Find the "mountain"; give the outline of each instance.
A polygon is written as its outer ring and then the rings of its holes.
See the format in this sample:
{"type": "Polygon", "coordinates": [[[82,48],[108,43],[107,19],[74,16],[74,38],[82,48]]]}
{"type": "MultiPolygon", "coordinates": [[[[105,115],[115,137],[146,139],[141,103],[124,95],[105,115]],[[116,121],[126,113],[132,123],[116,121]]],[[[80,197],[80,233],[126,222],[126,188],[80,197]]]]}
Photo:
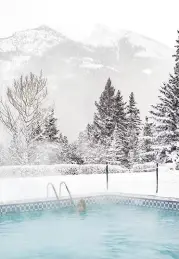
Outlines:
{"type": "Polygon", "coordinates": [[[0,39],[0,75],[1,91],[3,94],[7,85],[11,84],[14,77],[30,72],[39,73],[41,69],[45,77],[48,77],[48,84],[49,98],[55,102],[56,109],[60,124],[61,130],[72,140],[78,135],[79,131],[83,130],[87,123],[92,120],[95,109],[94,103],[99,97],[108,78],[110,76],[116,89],[120,89],[127,101],[128,95],[132,90],[135,94],[142,117],[146,116],[151,104],[156,102],[159,87],[163,81],[167,80],[169,72],[172,72],[173,60],[172,58],[173,50],[166,46],[153,40],[133,32],[127,31],[120,31],[116,34],[104,28],[97,28],[85,42],[76,42],[68,38],[56,31],[46,26],[42,26],[37,28],[14,33],[11,37],[0,39]]]}
{"type": "Polygon", "coordinates": [[[113,31],[106,26],[99,24],[97,25],[96,25],[90,36],[85,40],[85,43],[88,44],[96,46],[117,47],[119,41],[125,38],[129,41],[131,45],[135,47],[136,46],[141,47],[141,50],[135,55],[142,57],[147,57],[152,58],[150,57],[162,58],[171,57],[172,50],[168,47],[156,41],[131,31],[122,30],[118,31],[113,31]]]}

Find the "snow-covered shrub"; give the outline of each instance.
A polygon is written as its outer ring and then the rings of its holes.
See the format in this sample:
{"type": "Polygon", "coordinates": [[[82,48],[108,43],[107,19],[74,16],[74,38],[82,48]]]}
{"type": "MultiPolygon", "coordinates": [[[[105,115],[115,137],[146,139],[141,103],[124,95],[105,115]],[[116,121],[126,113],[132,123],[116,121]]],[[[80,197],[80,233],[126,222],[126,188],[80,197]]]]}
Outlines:
{"type": "MultiPolygon", "coordinates": [[[[82,165],[72,164],[57,164],[55,165],[38,165],[34,166],[34,165],[29,166],[25,165],[23,166],[4,166],[0,167],[0,177],[31,177],[46,176],[65,175],[69,175],[90,174],[105,174],[106,172],[106,166],[104,163],[103,165],[97,164],[82,165]]],[[[124,173],[129,171],[117,165],[109,165],[108,169],[109,173],[109,174],[118,173],[124,173]]]]}
{"type": "Polygon", "coordinates": [[[149,162],[147,163],[141,164],[137,164],[133,165],[133,167],[132,171],[135,172],[151,172],[156,170],[156,164],[153,162],[149,162]]]}

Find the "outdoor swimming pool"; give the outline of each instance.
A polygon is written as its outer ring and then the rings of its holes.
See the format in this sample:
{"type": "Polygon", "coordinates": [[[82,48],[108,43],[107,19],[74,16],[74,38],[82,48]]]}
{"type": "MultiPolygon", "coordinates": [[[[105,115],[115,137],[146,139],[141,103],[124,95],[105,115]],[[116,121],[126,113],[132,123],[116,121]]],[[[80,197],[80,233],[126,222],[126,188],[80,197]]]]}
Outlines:
{"type": "Polygon", "coordinates": [[[20,214],[13,214],[0,217],[0,258],[5,259],[100,259],[114,259],[118,258],[127,259],[179,259],[179,212],[174,212],[166,210],[161,210],[114,204],[106,204],[96,205],[89,205],[87,212],[82,214],[78,214],[71,208],[63,208],[58,211],[32,212],[20,214]]]}

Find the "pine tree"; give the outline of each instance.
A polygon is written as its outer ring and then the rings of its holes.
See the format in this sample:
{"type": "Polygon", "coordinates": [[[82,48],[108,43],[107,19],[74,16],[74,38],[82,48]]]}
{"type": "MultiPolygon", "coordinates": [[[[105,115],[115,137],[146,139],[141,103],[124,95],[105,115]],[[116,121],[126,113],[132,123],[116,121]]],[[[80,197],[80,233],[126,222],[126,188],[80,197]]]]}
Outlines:
{"type": "Polygon", "coordinates": [[[153,148],[154,142],[152,126],[152,125],[151,121],[150,123],[148,117],[145,118],[145,123],[143,129],[141,140],[141,149],[140,147],[141,153],[141,162],[146,163],[144,162],[149,162],[154,161],[155,157],[154,146],[153,148]]]}
{"type": "Polygon", "coordinates": [[[120,92],[121,91],[118,91],[115,98],[115,105],[114,112],[115,116],[114,118],[116,126],[113,134],[113,138],[110,149],[110,156],[114,156],[110,158],[116,161],[120,161],[122,165],[126,165],[127,161],[126,162],[127,148],[127,137],[126,130],[127,126],[126,109],[126,103],[124,103],[123,98],[120,92]]]}
{"type": "Polygon", "coordinates": [[[72,143],[69,145],[69,158],[71,163],[76,164],[82,164],[84,163],[83,158],[82,158],[78,148],[78,143],[76,142],[72,143]]]}
{"type": "Polygon", "coordinates": [[[97,106],[97,111],[94,116],[94,122],[95,132],[94,134],[96,141],[106,145],[106,147],[109,143],[115,127],[114,114],[115,90],[113,86],[112,85],[110,78],[109,78],[105,86],[105,88],[100,97],[99,103],[95,102],[96,108],[97,106]]]}
{"type": "Polygon", "coordinates": [[[57,142],[58,146],[58,155],[57,153],[58,159],[58,163],[70,163],[70,157],[69,159],[70,154],[70,150],[69,145],[70,147],[68,140],[68,138],[61,133],[59,133],[57,142]]]}
{"type": "Polygon", "coordinates": [[[175,149],[176,149],[179,143],[179,38],[177,41],[175,58],[174,75],[170,74],[168,82],[166,82],[161,86],[160,91],[159,100],[158,104],[152,106],[152,110],[151,112],[155,127],[155,142],[156,142],[159,155],[160,157],[160,153],[164,155],[167,149],[170,152],[175,149]]]}
{"type": "Polygon", "coordinates": [[[151,111],[155,125],[155,131],[156,142],[160,147],[160,149],[165,149],[169,148],[170,149],[174,146],[176,146],[179,139],[178,128],[179,110],[178,112],[179,105],[178,103],[179,93],[177,89],[175,89],[179,87],[174,83],[174,78],[172,78],[172,80],[168,83],[163,85],[160,90],[159,102],[156,106],[152,106],[153,110],[151,111]]]}
{"type": "Polygon", "coordinates": [[[31,137],[33,141],[33,144],[41,144],[38,142],[41,142],[45,140],[46,140],[46,138],[44,134],[46,126],[47,120],[48,115],[49,117],[49,108],[44,108],[39,111],[40,116],[40,120],[38,119],[35,121],[32,129],[32,135],[31,137]]]}
{"type": "Polygon", "coordinates": [[[64,144],[65,140],[66,141],[68,142],[67,138],[64,136],[62,136],[64,135],[60,132],[58,136],[58,143],[63,144],[64,144]]]}
{"type": "Polygon", "coordinates": [[[123,164],[123,160],[125,156],[123,142],[121,138],[121,135],[119,130],[116,124],[115,130],[114,130],[111,143],[108,154],[109,160],[114,162],[119,161],[120,161],[122,165],[123,164]]]}
{"type": "MultiPolygon", "coordinates": [[[[85,130],[81,132],[80,133],[78,137],[77,145],[78,147],[78,151],[80,155],[85,163],[93,163],[94,161],[94,159],[97,155],[96,153],[95,155],[95,147],[97,144],[95,140],[94,139],[94,129],[93,125],[89,124],[88,124],[85,130]]],[[[99,153],[98,155],[99,156],[99,153]]]]}
{"type": "Polygon", "coordinates": [[[126,149],[127,151],[126,153],[128,157],[128,162],[130,167],[133,163],[138,161],[138,156],[139,156],[138,152],[139,142],[139,136],[141,128],[140,112],[138,108],[135,106],[137,105],[135,100],[134,93],[132,92],[129,97],[129,103],[127,107],[127,145],[126,149]]]}
{"type": "Polygon", "coordinates": [[[35,130],[34,128],[33,135],[34,141],[39,142],[37,141],[42,141],[44,139],[42,126],[41,126],[39,122],[38,121],[35,130]]]}
{"type": "Polygon", "coordinates": [[[46,118],[44,133],[43,134],[46,140],[53,142],[57,142],[58,138],[58,134],[59,130],[57,128],[56,124],[57,120],[54,116],[54,109],[52,108],[49,113],[47,117],[46,118]]]}
{"type": "Polygon", "coordinates": [[[63,136],[62,141],[62,161],[66,163],[69,163],[70,162],[69,153],[69,148],[70,150],[69,146],[69,142],[67,137],[65,136],[63,136]]]}
{"type": "Polygon", "coordinates": [[[115,116],[114,117],[115,122],[118,126],[120,125],[121,127],[121,129],[123,132],[125,127],[126,129],[126,122],[127,124],[126,117],[126,104],[123,100],[123,96],[122,96],[120,91],[118,89],[116,96],[115,95],[114,111],[115,116]]]}

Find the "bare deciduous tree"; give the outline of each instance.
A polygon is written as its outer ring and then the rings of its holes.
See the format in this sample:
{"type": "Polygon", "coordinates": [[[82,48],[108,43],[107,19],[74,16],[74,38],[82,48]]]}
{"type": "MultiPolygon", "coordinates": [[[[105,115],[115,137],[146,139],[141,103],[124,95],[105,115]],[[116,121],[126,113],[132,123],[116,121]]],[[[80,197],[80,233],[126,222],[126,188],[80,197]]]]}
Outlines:
{"type": "Polygon", "coordinates": [[[26,76],[22,76],[18,79],[15,79],[12,87],[8,87],[7,92],[7,101],[0,100],[0,119],[1,121],[12,135],[13,137],[21,135],[21,139],[26,147],[27,156],[28,158],[29,148],[34,140],[34,132],[36,131],[37,125],[41,125],[44,121],[42,109],[43,104],[47,95],[47,80],[43,77],[41,71],[40,76],[36,76],[35,74],[31,73],[26,76]]]}

